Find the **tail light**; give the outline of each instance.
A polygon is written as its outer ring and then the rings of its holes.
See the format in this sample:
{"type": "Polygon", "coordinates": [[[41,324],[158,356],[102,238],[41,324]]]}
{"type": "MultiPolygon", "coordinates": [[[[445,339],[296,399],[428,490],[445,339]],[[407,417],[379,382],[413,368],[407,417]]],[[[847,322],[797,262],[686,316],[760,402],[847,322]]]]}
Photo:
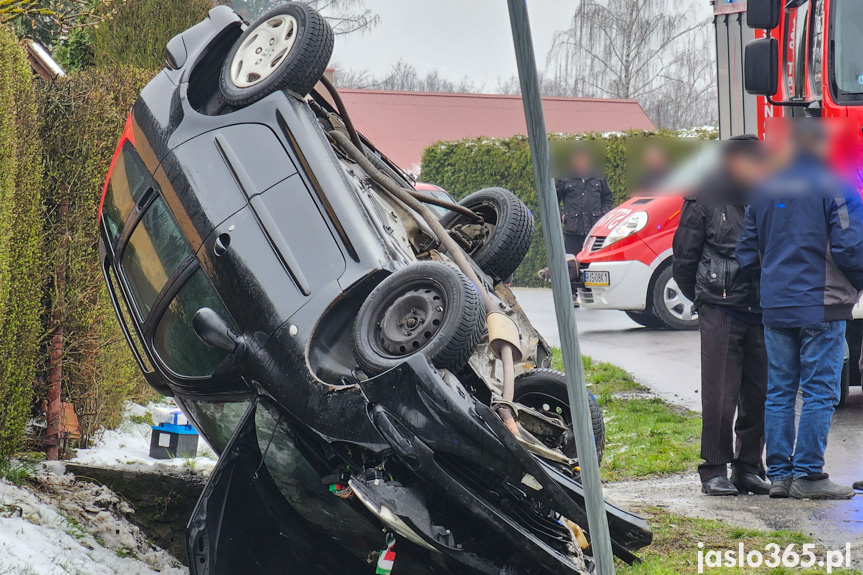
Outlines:
{"type": "Polygon", "coordinates": [[[103,208],[105,199],[116,162],[122,151],[124,144],[128,141],[134,146],[133,118],[131,112],[128,117],[122,134],[112,158],[103,189],[100,201],[98,215],[98,221],[101,222],[103,208]]]}

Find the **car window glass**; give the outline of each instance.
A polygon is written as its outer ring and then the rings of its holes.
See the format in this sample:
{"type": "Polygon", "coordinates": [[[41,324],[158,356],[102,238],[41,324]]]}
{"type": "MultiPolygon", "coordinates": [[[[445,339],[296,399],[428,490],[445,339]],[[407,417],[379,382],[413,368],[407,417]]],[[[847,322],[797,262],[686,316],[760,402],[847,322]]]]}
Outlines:
{"type": "Polygon", "coordinates": [[[179,376],[194,378],[206,377],[212,375],[227,356],[225,352],[210,347],[203,343],[193,329],[192,320],[197,312],[204,307],[211,308],[230,323],[228,314],[221,300],[203,270],[198,269],[183,286],[176,295],[159,321],[155,331],[154,346],[160,358],[169,369],[179,376]]]}
{"type": "Polygon", "coordinates": [[[119,286],[113,266],[109,266],[106,271],[110,289],[116,297],[117,307],[119,318],[128,334],[128,342],[134,349],[134,354],[139,361],[141,369],[148,374],[154,371],[152,366],[145,352],[144,347],[139,337],[138,333],[132,325],[129,320],[132,316],[126,302],[125,298],[120,296],[121,292],[119,286]]]}
{"type": "Polygon", "coordinates": [[[191,249],[162,198],[158,196],[150,205],[133,232],[122,256],[122,268],[129,285],[137,309],[142,319],[146,319],[157,296],[171,276],[192,253],[191,249]]]}
{"type": "Polygon", "coordinates": [[[131,144],[127,142],[123,147],[115,162],[107,188],[102,209],[102,216],[108,227],[109,233],[112,239],[116,237],[144,190],[149,179],[149,174],[143,162],[131,144]]]}
{"type": "Polygon", "coordinates": [[[249,401],[229,402],[193,401],[188,399],[183,401],[183,406],[190,411],[199,431],[213,449],[219,454],[223,452],[235,430],[240,423],[249,406],[249,401]]]}
{"type": "Polygon", "coordinates": [[[863,66],[860,56],[863,45],[863,3],[852,0],[844,0],[831,4],[832,22],[835,29],[835,35],[833,42],[835,53],[834,73],[836,86],[842,93],[853,94],[863,94],[863,66]]]}

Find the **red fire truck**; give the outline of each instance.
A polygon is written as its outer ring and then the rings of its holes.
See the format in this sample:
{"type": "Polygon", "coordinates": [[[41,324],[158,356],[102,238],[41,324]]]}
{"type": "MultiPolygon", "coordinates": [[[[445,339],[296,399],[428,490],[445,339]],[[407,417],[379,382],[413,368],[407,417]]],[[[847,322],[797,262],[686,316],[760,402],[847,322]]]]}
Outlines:
{"type": "MultiPolygon", "coordinates": [[[[720,140],[746,133],[758,133],[763,139],[772,124],[770,118],[809,116],[849,119],[856,127],[859,136],[863,121],[863,3],[859,0],[747,0],[714,0],[714,20],[716,40],[720,140]]],[[[691,302],[684,297],[671,276],[672,239],[677,226],[683,199],[699,179],[719,159],[713,145],[689,161],[662,185],[669,195],[633,198],[611,211],[593,229],[578,258],[582,282],[578,296],[584,308],[623,310],[635,321],[643,326],[688,329],[697,328],[697,315],[691,302]]],[[[859,350],[859,340],[850,346],[859,350]]],[[[849,362],[856,365],[856,356],[849,362]]]]}

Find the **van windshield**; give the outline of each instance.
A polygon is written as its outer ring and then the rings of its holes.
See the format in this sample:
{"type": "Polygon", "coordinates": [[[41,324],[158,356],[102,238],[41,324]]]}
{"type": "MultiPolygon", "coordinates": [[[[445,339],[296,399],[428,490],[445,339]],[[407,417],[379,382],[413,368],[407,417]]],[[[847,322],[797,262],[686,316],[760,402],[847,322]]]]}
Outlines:
{"type": "Polygon", "coordinates": [[[850,94],[863,94],[863,3],[858,0],[837,0],[832,5],[832,19],[833,23],[835,48],[834,69],[834,79],[836,86],[841,93],[850,94]]]}

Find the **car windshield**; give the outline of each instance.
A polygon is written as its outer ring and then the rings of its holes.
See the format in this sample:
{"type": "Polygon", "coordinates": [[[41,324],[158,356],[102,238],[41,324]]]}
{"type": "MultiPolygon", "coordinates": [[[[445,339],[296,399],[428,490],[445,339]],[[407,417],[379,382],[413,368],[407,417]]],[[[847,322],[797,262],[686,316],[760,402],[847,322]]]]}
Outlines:
{"type": "Polygon", "coordinates": [[[832,6],[832,15],[835,47],[834,70],[834,75],[836,86],[841,92],[851,94],[863,94],[863,46],[863,4],[857,0],[836,0],[832,6]]]}
{"type": "Polygon", "coordinates": [[[657,195],[677,195],[690,193],[703,179],[704,174],[714,169],[719,165],[720,151],[720,146],[718,142],[706,142],[700,151],[695,153],[658,184],[653,191],[657,195]]]}

